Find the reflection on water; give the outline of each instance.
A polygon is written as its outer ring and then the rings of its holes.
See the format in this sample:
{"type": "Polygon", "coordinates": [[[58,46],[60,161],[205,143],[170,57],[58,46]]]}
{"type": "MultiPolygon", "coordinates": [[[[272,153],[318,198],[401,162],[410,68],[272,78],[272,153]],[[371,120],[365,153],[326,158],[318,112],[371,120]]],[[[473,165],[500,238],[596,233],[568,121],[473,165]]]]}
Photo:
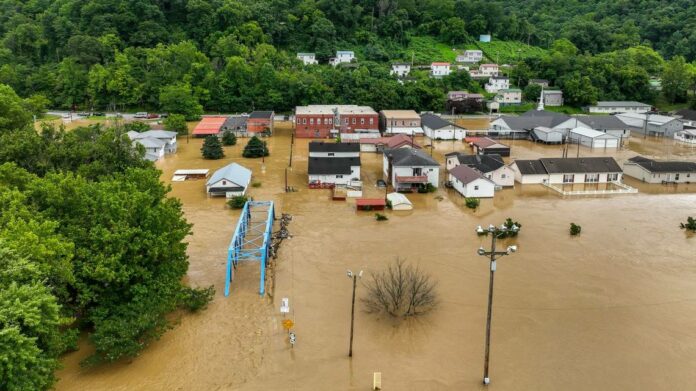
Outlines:
{"type": "MultiPolygon", "coordinates": [[[[288,182],[300,191],[286,194],[283,190],[290,149],[289,128],[280,126],[269,142],[271,154],[265,161],[240,158],[243,144],[225,148],[227,158],[215,162],[200,159],[201,140],[180,140],[179,152],[158,163],[166,183],[176,168],[218,168],[234,161],[251,168],[260,187],[249,190],[253,198],[276,200],[280,211],[293,214],[292,239],[284,243],[278,260],[275,297],[289,297],[297,344],[291,350],[282,329],[277,300],[257,296],[258,265],[240,265],[229,299],[222,296],[225,253],[238,213],[227,209],[223,199],[205,197],[204,180],[172,183],[172,196],[182,199],[186,216],[194,225],[189,247],[190,263],[188,283],[198,286],[216,284],[218,293],[208,309],[197,315],[182,315],[179,324],[132,362],[90,369],[79,368],[78,361],[89,353],[87,348],[65,357],[57,390],[187,390],[370,389],[373,372],[381,372],[385,390],[478,390],[481,376],[489,263],[475,253],[478,247],[490,243],[474,234],[475,225],[502,222],[508,215],[522,223],[518,253],[502,259],[497,271],[491,361],[492,390],[657,390],[690,389],[696,382],[694,359],[696,355],[696,269],[693,238],[680,231],[677,224],[696,212],[696,195],[681,192],[692,188],[641,184],[627,179],[628,184],[639,188],[640,194],[605,197],[562,197],[542,186],[519,186],[501,191],[472,212],[456,192],[442,188],[432,194],[410,194],[415,210],[407,212],[386,212],[390,221],[376,222],[372,212],[356,212],[353,202],[331,201],[328,190],[306,190],[307,140],[296,140],[288,182]],[[344,270],[377,271],[397,255],[417,264],[439,281],[440,309],[421,319],[401,323],[356,311],[354,358],[348,361],[351,284],[344,270]],[[567,232],[571,221],[584,227],[580,236],[571,238],[567,232]]],[[[626,149],[608,154],[621,162],[637,154],[694,158],[696,153],[659,140],[631,140],[626,149]]],[[[381,155],[365,154],[363,160],[364,197],[380,197],[384,192],[374,184],[381,176],[381,155]]],[[[560,156],[559,147],[510,140],[515,157],[560,156]]],[[[443,141],[434,143],[432,153],[440,162],[450,150],[470,151],[464,143],[443,141]]],[[[581,149],[582,156],[604,154],[581,149]]],[[[358,285],[358,298],[366,291],[358,285]]]]}

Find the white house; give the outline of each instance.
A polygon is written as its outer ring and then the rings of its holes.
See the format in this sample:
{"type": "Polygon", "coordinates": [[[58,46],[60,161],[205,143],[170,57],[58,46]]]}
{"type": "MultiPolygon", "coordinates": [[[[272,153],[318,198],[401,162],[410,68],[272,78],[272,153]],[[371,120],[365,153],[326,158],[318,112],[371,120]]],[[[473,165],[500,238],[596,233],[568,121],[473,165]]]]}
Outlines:
{"type": "Polygon", "coordinates": [[[544,106],[555,107],[563,106],[564,102],[563,97],[563,92],[560,90],[542,90],[544,106]]]}
{"type": "Polygon", "coordinates": [[[562,184],[585,183],[598,183],[621,182],[623,173],[617,162],[612,157],[584,157],[582,158],[543,158],[535,160],[516,160],[510,167],[514,172],[516,181],[522,184],[562,184]]]}
{"type": "Polygon", "coordinates": [[[533,140],[548,144],[561,144],[565,142],[568,134],[568,130],[564,129],[555,129],[543,126],[538,126],[533,128],[530,134],[533,140]]]}
{"type": "Polygon", "coordinates": [[[601,132],[596,130],[579,127],[571,130],[568,135],[568,140],[572,143],[578,143],[592,149],[615,149],[619,147],[619,138],[610,134],[601,132]]]}
{"type": "Polygon", "coordinates": [[[459,192],[463,196],[469,198],[489,198],[494,197],[495,189],[495,184],[490,180],[484,177],[480,172],[465,165],[459,165],[449,171],[449,175],[448,178],[453,188],[459,192]]]}
{"type": "Polygon", "coordinates": [[[685,129],[683,130],[675,133],[674,138],[679,142],[690,145],[696,146],[696,129],[685,129]]]}
{"type": "Polygon", "coordinates": [[[684,128],[684,123],[678,119],[673,117],[648,113],[621,113],[616,115],[617,118],[632,128],[634,132],[655,136],[673,138],[676,133],[682,131],[684,128]]]}
{"type": "Polygon", "coordinates": [[[450,63],[442,62],[433,62],[431,65],[431,77],[435,77],[438,78],[450,75],[451,72],[450,67],[450,63]]]}
{"type": "Polygon", "coordinates": [[[421,114],[421,122],[425,135],[432,140],[463,140],[466,136],[466,130],[463,128],[443,119],[439,116],[429,113],[421,114]]]}
{"type": "Polygon", "coordinates": [[[315,53],[297,53],[297,58],[302,61],[304,65],[308,65],[317,64],[318,62],[315,57],[315,53]]]}
{"type": "Polygon", "coordinates": [[[389,202],[391,209],[396,211],[403,210],[412,210],[413,208],[412,202],[403,194],[395,192],[387,194],[387,201],[389,202]]]}
{"type": "Polygon", "coordinates": [[[395,75],[399,77],[404,77],[409,75],[411,69],[411,65],[408,63],[393,63],[391,67],[390,75],[395,75]]]}
{"type": "Polygon", "coordinates": [[[135,143],[142,145],[145,149],[146,152],[145,159],[152,161],[158,160],[166,154],[175,153],[177,149],[177,133],[163,130],[150,130],[140,133],[133,131],[127,132],[128,137],[135,143]]]}
{"type": "Polygon", "coordinates": [[[483,52],[480,50],[465,50],[463,54],[457,56],[455,61],[462,63],[477,63],[483,60],[483,52]]]}
{"type": "Polygon", "coordinates": [[[510,81],[508,77],[502,76],[491,76],[485,86],[485,90],[489,93],[495,93],[501,90],[510,89],[510,81]]]}
{"type": "Polygon", "coordinates": [[[391,183],[396,191],[413,191],[419,187],[429,184],[437,188],[439,181],[439,163],[426,153],[419,149],[403,148],[397,149],[386,149],[383,154],[383,173],[388,182],[391,183]]]}
{"type": "Polygon", "coordinates": [[[229,198],[236,196],[244,195],[247,189],[251,179],[252,171],[236,163],[232,163],[216,171],[208,180],[206,184],[206,190],[209,196],[218,196],[223,195],[229,198]]]}
{"type": "Polygon", "coordinates": [[[517,105],[521,104],[522,100],[522,90],[514,88],[513,89],[507,88],[509,89],[504,89],[498,90],[498,92],[494,99],[502,106],[511,105],[517,105]]]}
{"type": "Polygon", "coordinates": [[[643,113],[648,112],[652,109],[651,105],[633,101],[599,101],[597,104],[588,108],[590,113],[602,113],[606,114],[621,113],[643,113]]]}
{"type": "Polygon", "coordinates": [[[155,138],[138,138],[133,142],[143,146],[145,150],[145,154],[144,159],[151,161],[156,161],[164,157],[165,153],[165,148],[166,142],[155,138]]]}
{"type": "Polygon", "coordinates": [[[579,116],[573,117],[580,121],[580,123],[592,129],[609,134],[613,135],[621,140],[625,140],[629,138],[631,133],[631,126],[628,125],[615,116],[609,115],[587,115],[583,116],[579,116]]]}
{"type": "Polygon", "coordinates": [[[678,161],[657,161],[640,156],[636,156],[625,162],[623,167],[625,175],[632,177],[647,183],[657,184],[662,183],[687,183],[696,182],[696,162],[678,161]]]}
{"type": "Polygon", "coordinates": [[[497,187],[510,187],[514,186],[515,178],[515,174],[509,166],[504,163],[503,158],[499,155],[494,154],[488,155],[467,155],[460,152],[452,152],[445,155],[446,159],[446,167],[448,171],[460,165],[465,165],[478,171],[486,178],[494,182],[497,187]]]}
{"type": "Polygon", "coordinates": [[[310,187],[314,186],[319,187],[329,185],[347,185],[355,181],[359,181],[361,176],[360,143],[346,143],[322,142],[314,141],[309,143],[308,174],[310,187]]]}

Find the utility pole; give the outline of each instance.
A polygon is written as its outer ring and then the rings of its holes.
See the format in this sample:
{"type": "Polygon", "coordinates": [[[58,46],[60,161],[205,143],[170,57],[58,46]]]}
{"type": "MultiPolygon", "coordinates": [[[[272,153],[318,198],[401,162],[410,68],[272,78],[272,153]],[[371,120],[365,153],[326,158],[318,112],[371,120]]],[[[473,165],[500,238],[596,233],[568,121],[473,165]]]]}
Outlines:
{"type": "Polygon", "coordinates": [[[511,254],[517,251],[517,246],[508,246],[507,251],[496,251],[496,239],[503,234],[507,232],[512,232],[516,233],[520,230],[514,223],[510,229],[504,225],[498,228],[492,225],[485,231],[481,226],[477,227],[476,232],[481,235],[487,232],[492,235],[491,246],[491,250],[487,251],[482,247],[479,248],[478,255],[489,257],[490,261],[490,268],[489,285],[487,315],[484,366],[483,384],[487,386],[490,382],[489,371],[490,349],[490,341],[492,314],[493,288],[494,286],[494,274],[496,270],[496,260],[503,256],[511,254]]]}
{"type": "Polygon", "coordinates": [[[346,275],[353,280],[352,300],[351,313],[351,319],[350,338],[349,357],[352,357],[353,353],[353,346],[354,324],[355,302],[357,279],[362,277],[363,271],[361,270],[358,274],[354,274],[352,271],[348,270],[346,275]]]}

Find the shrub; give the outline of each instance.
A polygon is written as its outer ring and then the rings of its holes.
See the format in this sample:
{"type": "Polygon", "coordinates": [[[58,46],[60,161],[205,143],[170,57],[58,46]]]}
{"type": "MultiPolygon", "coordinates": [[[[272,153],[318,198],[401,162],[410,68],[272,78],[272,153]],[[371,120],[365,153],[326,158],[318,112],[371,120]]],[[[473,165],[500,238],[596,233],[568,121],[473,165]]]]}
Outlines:
{"type": "Polygon", "coordinates": [[[696,220],[692,217],[688,217],[686,223],[680,223],[680,225],[681,229],[685,229],[694,232],[696,232],[696,220]]]}
{"type": "Polygon", "coordinates": [[[122,126],[126,132],[131,131],[135,131],[139,133],[145,132],[150,130],[151,129],[150,125],[142,121],[136,121],[132,122],[126,123],[122,126]]]}
{"type": "Polygon", "coordinates": [[[223,132],[222,139],[222,144],[226,146],[229,146],[236,145],[237,141],[237,139],[236,135],[232,132],[228,130],[227,130],[223,132]]]}
{"type": "Polygon", "coordinates": [[[437,305],[436,283],[432,280],[430,276],[417,267],[407,264],[402,260],[398,258],[383,271],[371,274],[371,279],[365,283],[368,293],[362,300],[367,312],[374,313],[386,313],[393,317],[407,317],[421,315],[433,310],[437,305]]]}
{"type": "Polygon", "coordinates": [[[376,220],[379,221],[384,221],[388,220],[388,217],[385,215],[378,213],[376,213],[375,216],[376,220]]]}
{"type": "Polygon", "coordinates": [[[262,183],[260,182],[253,182],[252,185],[253,188],[258,188],[262,186],[262,183]]]}
{"type": "Polygon", "coordinates": [[[465,203],[467,208],[474,209],[478,208],[480,204],[480,200],[477,198],[465,198],[465,203]]]}
{"type": "Polygon", "coordinates": [[[220,159],[224,157],[224,152],[222,148],[222,145],[218,137],[214,135],[206,137],[201,150],[203,158],[208,159],[214,159],[212,160],[220,159]]]}
{"type": "Polygon", "coordinates": [[[253,136],[248,142],[244,149],[243,153],[243,157],[248,158],[255,158],[265,156],[269,156],[269,151],[265,142],[261,140],[256,136],[253,136]]]}
{"type": "Polygon", "coordinates": [[[570,235],[575,236],[581,233],[581,226],[571,222],[570,225],[570,235]]]}
{"type": "Polygon", "coordinates": [[[245,196],[235,196],[230,199],[227,203],[231,208],[236,209],[242,209],[247,201],[249,199],[245,196]]]}

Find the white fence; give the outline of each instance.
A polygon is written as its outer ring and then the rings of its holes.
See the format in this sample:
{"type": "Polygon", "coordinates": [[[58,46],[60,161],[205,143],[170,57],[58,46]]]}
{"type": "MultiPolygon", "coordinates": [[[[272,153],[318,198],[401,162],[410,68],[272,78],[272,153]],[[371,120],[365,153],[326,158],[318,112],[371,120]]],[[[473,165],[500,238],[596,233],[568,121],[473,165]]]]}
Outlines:
{"type": "Polygon", "coordinates": [[[618,182],[609,182],[618,187],[618,189],[586,190],[564,190],[561,188],[552,184],[547,183],[543,183],[543,185],[565,196],[588,195],[602,195],[625,194],[634,194],[638,193],[638,190],[632,187],[617,181],[618,182]]]}

